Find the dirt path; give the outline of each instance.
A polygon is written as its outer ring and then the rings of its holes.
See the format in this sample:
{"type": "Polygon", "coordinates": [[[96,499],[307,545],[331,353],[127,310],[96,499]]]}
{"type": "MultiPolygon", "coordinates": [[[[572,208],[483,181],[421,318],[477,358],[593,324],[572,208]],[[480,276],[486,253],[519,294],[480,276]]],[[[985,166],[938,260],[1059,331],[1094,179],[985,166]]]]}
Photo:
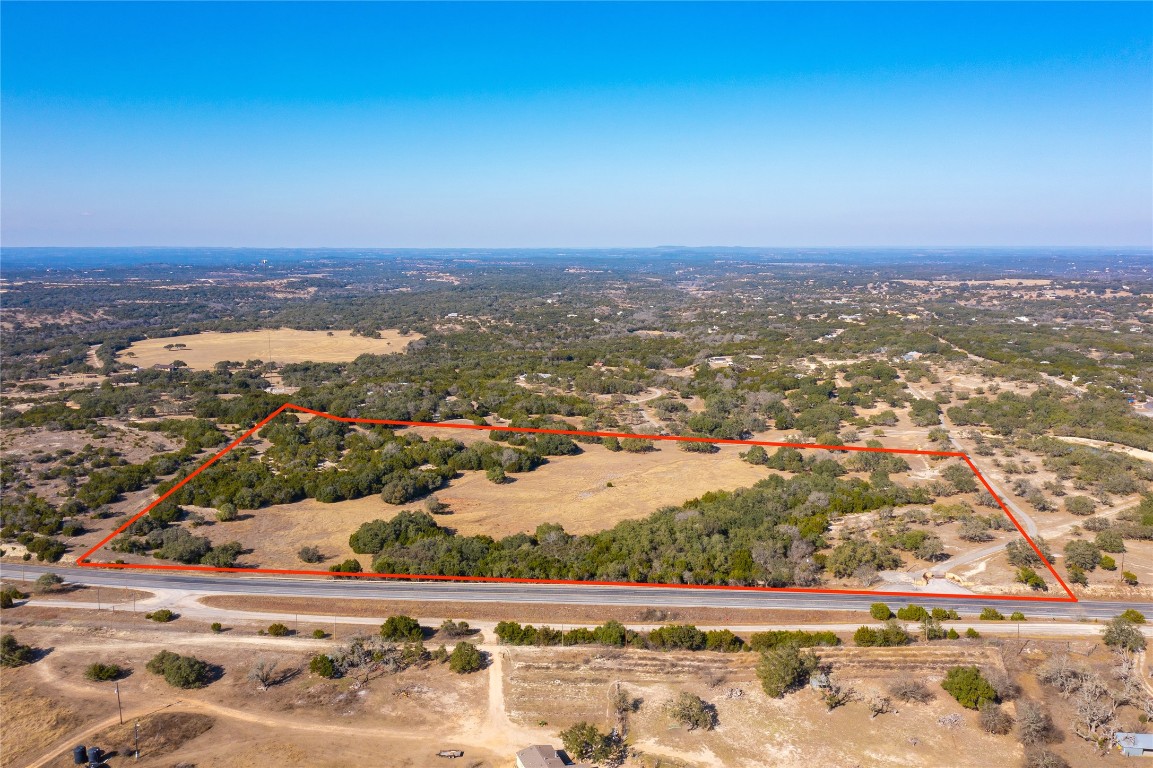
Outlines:
{"type": "MultiPolygon", "coordinates": [[[[260,713],[247,709],[239,709],[199,699],[155,696],[146,708],[126,709],[124,723],[170,708],[197,710],[222,718],[264,726],[275,730],[319,733],[362,738],[368,734],[413,742],[426,741],[427,734],[414,732],[410,729],[392,728],[375,723],[358,726],[349,726],[303,719],[298,715],[285,715],[260,713]]],[[[495,661],[490,668],[490,685],[488,718],[481,729],[463,727],[451,734],[451,740],[472,746],[495,746],[498,752],[550,737],[553,734],[516,728],[508,720],[504,710],[502,666],[497,653],[491,653],[495,661]]],[[[58,740],[52,747],[27,764],[27,768],[41,768],[88,737],[120,722],[119,716],[106,718],[58,740]]],[[[36,668],[46,687],[61,691],[70,691],[80,696],[91,696],[91,688],[68,680],[55,673],[55,667],[47,663],[39,663],[36,668]]],[[[202,645],[205,638],[185,637],[181,638],[167,638],[162,642],[137,642],[132,645],[157,648],[181,645],[202,645]]],[[[107,642],[68,646],[67,651],[58,652],[60,656],[91,650],[107,649],[107,642]]],[[[264,638],[237,638],[243,640],[264,638]]]]}
{"type": "Polygon", "coordinates": [[[649,424],[659,431],[664,430],[665,426],[662,422],[653,416],[645,406],[645,404],[664,395],[665,391],[658,388],[648,388],[645,394],[627,398],[630,402],[637,405],[641,413],[649,424]]]}
{"type": "Polygon", "coordinates": [[[706,747],[692,752],[674,749],[666,745],[661,745],[651,739],[645,739],[636,742],[634,746],[640,751],[662,757],[685,761],[694,766],[700,766],[700,768],[732,768],[723,763],[719,757],[706,747]]]}
{"type": "Polygon", "coordinates": [[[477,733],[483,734],[479,745],[498,753],[511,754],[529,744],[538,743],[548,743],[556,736],[551,730],[540,728],[526,728],[514,724],[508,716],[504,687],[505,681],[504,669],[508,651],[498,646],[481,646],[489,653],[488,680],[488,703],[484,721],[477,729],[462,728],[456,738],[461,742],[467,741],[464,734],[470,734],[475,741],[477,733]]]}

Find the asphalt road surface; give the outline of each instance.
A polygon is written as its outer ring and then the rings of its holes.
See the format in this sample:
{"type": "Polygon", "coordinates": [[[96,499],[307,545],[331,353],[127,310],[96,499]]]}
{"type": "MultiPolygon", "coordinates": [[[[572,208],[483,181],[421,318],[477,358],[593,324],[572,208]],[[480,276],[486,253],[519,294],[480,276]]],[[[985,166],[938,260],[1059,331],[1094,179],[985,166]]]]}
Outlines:
{"type": "Polygon", "coordinates": [[[988,605],[1006,614],[1017,609],[1031,617],[1076,620],[1109,619],[1129,607],[1153,609],[1153,605],[1130,602],[1084,601],[1076,603],[1054,603],[946,597],[777,593],[754,591],[725,591],[708,589],[579,585],[546,585],[434,582],[312,578],[283,578],[271,576],[203,576],[186,573],[166,573],[135,570],[131,573],[112,569],[6,564],[0,570],[0,577],[34,579],[46,572],[55,572],[69,582],[82,585],[176,590],[204,594],[226,594],[434,601],[524,603],[558,605],[575,604],[677,607],[766,608],[821,611],[840,610],[867,610],[872,602],[884,602],[893,607],[914,603],[931,607],[951,608],[972,616],[988,605]]]}

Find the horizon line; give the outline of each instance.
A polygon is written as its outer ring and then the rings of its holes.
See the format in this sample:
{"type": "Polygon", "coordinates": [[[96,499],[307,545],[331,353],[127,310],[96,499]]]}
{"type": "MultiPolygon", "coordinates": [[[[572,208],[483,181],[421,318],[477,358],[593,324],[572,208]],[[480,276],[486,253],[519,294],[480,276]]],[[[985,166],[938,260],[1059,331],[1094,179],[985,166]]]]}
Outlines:
{"type": "Polygon", "coordinates": [[[587,251],[622,249],[641,250],[681,249],[694,250],[718,249],[743,250],[775,248],[780,249],[837,249],[852,250],[875,249],[898,250],[935,249],[1043,249],[1047,248],[1066,249],[1084,249],[1093,248],[1108,249],[1153,250],[1153,243],[1145,244],[918,244],[914,245],[822,244],[816,245],[778,244],[750,245],[725,245],[721,244],[699,245],[666,244],[654,245],[480,245],[431,245],[409,246],[371,245],[207,245],[169,244],[65,245],[0,245],[0,250],[69,249],[107,250],[114,249],[166,250],[171,249],[261,250],[390,250],[395,251],[484,249],[489,250],[564,250],[587,251]]]}

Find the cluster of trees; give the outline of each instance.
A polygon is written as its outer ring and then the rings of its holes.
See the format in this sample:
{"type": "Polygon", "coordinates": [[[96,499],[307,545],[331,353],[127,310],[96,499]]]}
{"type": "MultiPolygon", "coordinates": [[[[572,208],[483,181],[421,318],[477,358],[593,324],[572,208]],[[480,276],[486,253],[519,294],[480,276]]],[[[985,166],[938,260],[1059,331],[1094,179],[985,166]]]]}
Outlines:
{"type": "Polygon", "coordinates": [[[701,631],[694,626],[673,624],[658,628],[646,633],[627,628],[618,622],[611,621],[591,629],[583,627],[565,631],[546,626],[523,625],[510,621],[501,621],[494,630],[501,644],[544,646],[592,644],[621,647],[625,646],[665,651],[678,650],[736,652],[746,647],[744,641],[729,630],[701,631]]]}
{"type": "Polygon", "coordinates": [[[1124,394],[1097,387],[1091,394],[1081,395],[1053,387],[1042,387],[1027,396],[1005,390],[993,398],[978,396],[948,409],[946,414],[956,426],[979,425],[986,426],[1001,434],[1028,433],[1038,435],[1048,432],[1114,442],[1148,450],[1153,448],[1153,423],[1134,414],[1124,394]]]}
{"type": "MultiPolygon", "coordinates": [[[[426,440],[414,434],[399,434],[381,427],[365,432],[322,417],[303,424],[292,414],[285,414],[262,429],[259,435],[272,443],[264,460],[258,460],[252,449],[236,449],[200,474],[195,481],[179,489],[173,498],[177,503],[220,508],[227,503],[238,509],[255,509],[272,504],[285,504],[309,498],[328,503],[378,494],[388,504],[402,504],[440,489],[457,471],[480,470],[510,473],[530,471],[546,461],[546,455],[560,455],[577,446],[563,436],[543,436],[526,449],[483,442],[467,447],[455,440],[433,438],[426,440]]],[[[174,485],[175,481],[161,486],[160,492],[174,485]]]]}
{"type": "Polygon", "coordinates": [[[425,512],[409,512],[390,521],[367,522],[350,540],[355,552],[376,554],[372,569],[382,573],[455,575],[704,584],[812,585],[819,582],[822,569],[840,577],[852,574],[862,566],[895,567],[901,560],[886,547],[863,539],[843,542],[826,556],[816,551],[827,546],[823,537],[831,516],[882,508],[921,498],[911,491],[895,484],[877,486],[859,479],[846,480],[816,471],[785,478],[775,474],[744,490],[710,493],[676,508],[664,508],[642,520],[622,522],[611,529],[582,536],[569,535],[559,525],[541,525],[533,535],[519,534],[498,540],[485,536],[458,536],[440,526],[425,512]]]}
{"type": "MultiPolygon", "coordinates": [[[[352,679],[356,687],[361,687],[373,679],[388,674],[395,674],[411,667],[423,668],[431,663],[447,663],[454,673],[467,674],[485,668],[485,656],[474,644],[464,641],[457,642],[451,653],[442,645],[434,651],[427,650],[420,638],[410,629],[407,633],[403,631],[408,622],[396,621],[390,628],[390,637],[404,637],[404,641],[394,641],[386,638],[382,626],[382,634],[374,637],[357,637],[334,651],[313,656],[309,664],[309,671],[321,677],[332,679],[346,677],[352,679]]],[[[390,617],[396,619],[414,621],[408,617],[390,617]]]]}
{"type": "Polygon", "coordinates": [[[763,632],[754,633],[750,636],[748,646],[749,650],[759,652],[787,645],[794,645],[799,648],[810,648],[820,646],[837,646],[841,644],[840,638],[833,631],[771,630],[763,632]]]}
{"type": "Polygon", "coordinates": [[[888,619],[881,628],[862,626],[854,632],[854,645],[866,647],[889,647],[909,645],[914,639],[897,620],[888,619]]]}
{"type": "Polygon", "coordinates": [[[166,500],[135,521],[126,531],[114,539],[110,546],[113,551],[137,554],[151,554],[155,557],[187,564],[198,564],[216,567],[234,567],[238,558],[244,551],[242,545],[236,541],[213,545],[208,537],[194,535],[186,529],[173,524],[187,516],[186,511],[170,501],[166,500]]]}

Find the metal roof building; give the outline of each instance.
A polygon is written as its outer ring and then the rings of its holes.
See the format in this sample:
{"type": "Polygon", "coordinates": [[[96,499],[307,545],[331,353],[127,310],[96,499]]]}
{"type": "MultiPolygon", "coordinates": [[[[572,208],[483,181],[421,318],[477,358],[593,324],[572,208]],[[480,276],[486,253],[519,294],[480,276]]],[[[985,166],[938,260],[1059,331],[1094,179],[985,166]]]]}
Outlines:
{"type": "Polygon", "coordinates": [[[1125,756],[1153,756],[1153,734],[1117,732],[1114,736],[1114,740],[1125,756]]]}

